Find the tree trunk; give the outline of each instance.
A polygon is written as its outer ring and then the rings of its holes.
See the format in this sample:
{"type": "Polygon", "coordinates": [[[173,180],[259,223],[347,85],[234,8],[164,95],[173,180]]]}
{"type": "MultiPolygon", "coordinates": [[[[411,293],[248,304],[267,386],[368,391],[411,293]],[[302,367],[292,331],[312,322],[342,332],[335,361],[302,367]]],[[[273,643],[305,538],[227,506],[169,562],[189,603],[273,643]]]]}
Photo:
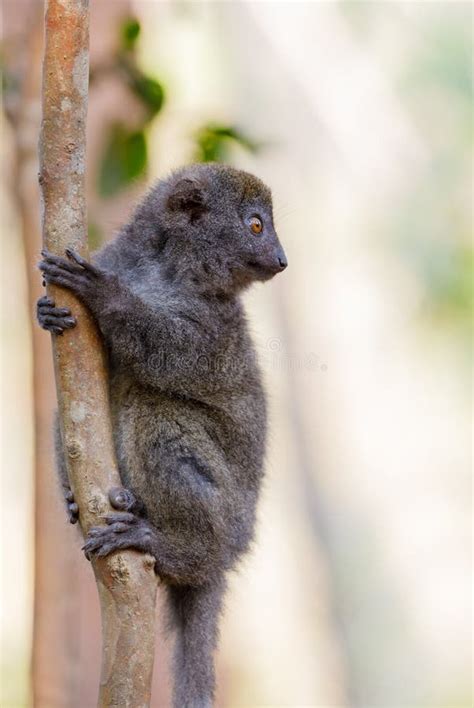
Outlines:
{"type": "MultiPolygon", "coordinates": [[[[85,140],[88,84],[88,0],[47,0],[45,22],[45,55],[43,69],[43,116],[40,143],[40,181],[43,203],[43,243],[49,251],[62,255],[67,246],[87,256],[87,235],[85,188],[85,140]]],[[[108,490],[121,484],[114,455],[108,397],[106,365],[101,341],[92,317],[70,292],[48,285],[48,292],[58,305],[70,307],[77,317],[78,326],[60,337],[53,336],[53,350],[62,439],[66,455],[71,486],[80,509],[80,519],[83,532],[100,523],[109,509],[108,490]]],[[[154,612],[157,583],[153,558],[128,550],[93,562],[102,610],[103,646],[99,706],[144,706],[149,704],[154,644],[154,612]]]]}

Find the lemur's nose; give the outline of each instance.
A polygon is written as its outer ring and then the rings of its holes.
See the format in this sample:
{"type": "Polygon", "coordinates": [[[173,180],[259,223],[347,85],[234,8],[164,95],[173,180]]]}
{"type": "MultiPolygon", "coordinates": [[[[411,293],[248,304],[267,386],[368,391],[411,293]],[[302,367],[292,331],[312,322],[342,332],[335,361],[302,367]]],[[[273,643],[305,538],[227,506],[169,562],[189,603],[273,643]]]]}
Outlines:
{"type": "Polygon", "coordinates": [[[287,259],[285,254],[280,254],[278,258],[279,264],[282,271],[287,267],[288,263],[287,259]]]}

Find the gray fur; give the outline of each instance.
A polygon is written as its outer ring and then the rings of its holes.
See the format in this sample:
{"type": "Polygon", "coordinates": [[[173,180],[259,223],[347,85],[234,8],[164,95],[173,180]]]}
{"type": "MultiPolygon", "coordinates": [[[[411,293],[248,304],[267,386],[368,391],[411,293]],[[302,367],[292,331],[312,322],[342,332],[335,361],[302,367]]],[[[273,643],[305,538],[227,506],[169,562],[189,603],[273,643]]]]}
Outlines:
{"type": "MultiPolygon", "coordinates": [[[[286,266],[286,259],[273,227],[271,194],[266,186],[254,176],[223,165],[209,164],[185,167],[152,188],[115,239],[97,254],[91,266],[69,251],[67,260],[46,253],[40,266],[47,281],[72,289],[89,307],[97,321],[109,354],[111,407],[116,450],[122,483],[138,501],[124,514],[111,514],[106,528],[92,529],[84,549],[89,553],[106,554],[118,548],[136,547],[155,556],[157,572],[167,584],[173,624],[176,630],[174,706],[181,708],[203,708],[211,705],[214,691],[213,659],[227,571],[233,569],[253,539],[256,507],[263,471],[266,429],[265,397],[240,298],[241,291],[256,280],[267,280],[286,266]],[[261,234],[252,234],[248,220],[257,214],[265,224],[261,234]]],[[[57,333],[60,327],[43,300],[43,316],[38,309],[39,324],[57,333]]]]}

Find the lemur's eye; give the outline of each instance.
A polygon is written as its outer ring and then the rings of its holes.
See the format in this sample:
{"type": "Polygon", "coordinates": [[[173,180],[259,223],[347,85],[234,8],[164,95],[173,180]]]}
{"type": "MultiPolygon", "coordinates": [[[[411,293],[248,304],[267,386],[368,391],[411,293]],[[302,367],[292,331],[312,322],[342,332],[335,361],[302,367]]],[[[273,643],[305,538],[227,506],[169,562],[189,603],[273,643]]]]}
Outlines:
{"type": "Polygon", "coordinates": [[[259,217],[255,216],[252,216],[248,221],[249,226],[251,230],[254,234],[259,234],[261,233],[263,229],[263,225],[262,221],[259,217]]]}

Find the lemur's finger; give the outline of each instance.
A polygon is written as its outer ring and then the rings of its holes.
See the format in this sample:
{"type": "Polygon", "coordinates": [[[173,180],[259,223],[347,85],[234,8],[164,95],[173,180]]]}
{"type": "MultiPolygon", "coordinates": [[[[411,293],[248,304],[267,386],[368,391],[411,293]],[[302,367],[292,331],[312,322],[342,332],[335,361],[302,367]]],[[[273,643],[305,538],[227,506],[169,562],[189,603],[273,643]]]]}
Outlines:
{"type": "Polygon", "coordinates": [[[47,274],[77,275],[84,271],[74,270],[70,267],[66,267],[60,263],[54,263],[44,260],[37,265],[39,269],[43,274],[43,278],[47,274]]]}
{"type": "Polygon", "coordinates": [[[41,314],[54,316],[57,317],[66,317],[71,316],[71,309],[64,307],[55,307],[53,300],[47,299],[50,301],[46,302],[43,298],[40,300],[38,300],[37,309],[41,314]]]}
{"type": "Polygon", "coordinates": [[[84,269],[95,275],[98,273],[98,269],[72,249],[66,247],[65,252],[68,258],[72,260],[84,269]]]}
{"type": "Polygon", "coordinates": [[[94,553],[102,544],[102,540],[98,537],[91,536],[91,531],[96,529],[90,529],[87,540],[82,549],[86,554],[94,553]]]}
{"type": "Polygon", "coordinates": [[[48,308],[54,308],[55,304],[53,300],[49,297],[45,295],[38,299],[37,306],[39,308],[47,307],[48,308]]]}
{"type": "Polygon", "coordinates": [[[39,314],[42,316],[51,316],[57,318],[64,318],[75,319],[71,314],[70,310],[67,308],[58,308],[47,306],[38,307],[39,314]]]}
{"type": "Polygon", "coordinates": [[[89,532],[89,536],[93,536],[95,538],[102,537],[102,539],[107,536],[113,537],[113,534],[118,533],[122,533],[130,529],[130,525],[125,523],[120,522],[116,522],[106,527],[96,527],[92,528],[89,532]]]}
{"type": "MultiPolygon", "coordinates": [[[[61,256],[55,255],[43,250],[41,253],[46,263],[50,264],[65,270],[69,272],[76,273],[80,273],[84,271],[81,266],[71,262],[61,256]]],[[[41,263],[40,266],[41,270],[41,263]]]]}
{"type": "Polygon", "coordinates": [[[52,264],[42,261],[39,265],[40,270],[43,272],[45,280],[49,283],[51,283],[75,290],[79,289],[85,284],[84,275],[84,271],[80,272],[72,272],[52,264]]]}
{"type": "Polygon", "coordinates": [[[62,327],[60,328],[66,329],[75,327],[76,323],[75,319],[71,317],[58,317],[53,314],[41,314],[41,323],[44,327],[44,325],[62,327]]]}

